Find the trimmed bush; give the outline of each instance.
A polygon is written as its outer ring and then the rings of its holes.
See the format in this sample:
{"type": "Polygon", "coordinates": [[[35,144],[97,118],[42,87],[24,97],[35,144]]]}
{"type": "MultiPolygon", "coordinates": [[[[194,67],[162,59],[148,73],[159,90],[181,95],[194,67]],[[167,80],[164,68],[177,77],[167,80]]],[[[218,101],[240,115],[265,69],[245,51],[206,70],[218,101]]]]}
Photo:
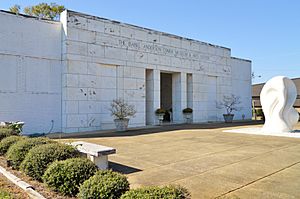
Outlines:
{"type": "Polygon", "coordinates": [[[14,169],[19,169],[19,167],[21,163],[24,159],[29,150],[35,146],[50,143],[54,143],[54,141],[53,141],[48,138],[27,138],[29,139],[24,139],[17,142],[9,148],[6,154],[8,166],[10,166],[14,169]]]}
{"type": "Polygon", "coordinates": [[[256,116],[260,116],[263,121],[265,121],[265,116],[263,110],[264,109],[259,108],[261,109],[255,109],[256,115],[256,116]]]}
{"type": "Polygon", "coordinates": [[[60,143],[49,143],[51,144],[40,145],[33,147],[27,154],[23,162],[21,163],[20,168],[25,173],[29,176],[36,180],[42,181],[41,180],[44,173],[48,166],[53,162],[57,160],[64,160],[70,158],[78,157],[79,156],[79,152],[72,146],[60,143]]]}
{"type": "Polygon", "coordinates": [[[14,129],[4,127],[0,127],[0,141],[5,138],[13,135],[19,135],[14,131],[12,130],[14,129]]]}
{"type": "Polygon", "coordinates": [[[6,124],[8,127],[8,128],[12,129],[15,133],[19,135],[19,133],[20,135],[23,129],[23,125],[26,123],[20,121],[16,121],[14,122],[6,122],[6,124]]]}
{"type": "Polygon", "coordinates": [[[161,114],[165,114],[166,112],[167,111],[162,108],[158,108],[157,110],[156,108],[155,114],[157,115],[161,114]]]}
{"type": "Polygon", "coordinates": [[[137,189],[133,189],[127,192],[123,195],[122,195],[121,199],[158,199],[162,198],[171,199],[190,199],[191,197],[189,192],[184,188],[180,186],[170,185],[169,186],[161,187],[146,187],[137,189]]]}
{"type": "Polygon", "coordinates": [[[185,110],[184,108],[182,112],[185,114],[191,114],[193,111],[193,109],[189,108],[185,108],[185,110]]]}
{"type": "Polygon", "coordinates": [[[85,158],[74,158],[61,161],[56,161],[50,165],[44,174],[42,178],[45,183],[52,189],[65,195],[74,196],[78,193],[80,185],[86,180],[90,178],[98,170],[95,164],[89,160],[85,158]]]}
{"type": "Polygon", "coordinates": [[[129,190],[129,183],[126,177],[123,175],[119,173],[108,170],[104,171],[99,171],[93,176],[89,179],[84,182],[80,187],[78,197],[81,199],[99,199],[97,198],[106,199],[118,199],[123,194],[127,191],[129,190]]]}
{"type": "Polygon", "coordinates": [[[18,141],[19,141],[23,139],[25,139],[25,137],[19,136],[11,136],[7,137],[2,140],[1,139],[0,146],[0,155],[5,155],[5,154],[11,145],[12,145],[18,141]]]}

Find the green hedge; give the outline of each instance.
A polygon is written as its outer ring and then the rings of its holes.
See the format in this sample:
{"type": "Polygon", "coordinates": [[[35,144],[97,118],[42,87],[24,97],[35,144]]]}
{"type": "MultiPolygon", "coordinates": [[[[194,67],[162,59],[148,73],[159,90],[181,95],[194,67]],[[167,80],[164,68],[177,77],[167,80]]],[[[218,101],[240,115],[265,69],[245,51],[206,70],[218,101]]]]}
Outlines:
{"type": "Polygon", "coordinates": [[[48,138],[30,138],[22,140],[21,140],[17,142],[9,148],[6,154],[7,160],[8,165],[12,167],[14,169],[19,169],[19,167],[21,163],[24,159],[29,150],[35,146],[50,143],[54,143],[54,141],[53,141],[48,138]]]}
{"type": "Polygon", "coordinates": [[[127,191],[129,190],[129,183],[126,177],[126,176],[123,175],[119,173],[108,170],[104,171],[99,171],[93,176],[89,179],[84,182],[80,187],[80,190],[78,196],[81,199],[99,199],[97,198],[106,199],[118,199],[123,194],[127,191]]]}
{"type": "Polygon", "coordinates": [[[0,141],[5,138],[13,135],[18,135],[16,132],[9,128],[4,127],[0,127],[0,141]]]}
{"type": "Polygon", "coordinates": [[[64,160],[70,158],[79,157],[79,152],[72,146],[60,143],[49,143],[51,144],[40,145],[33,147],[27,154],[24,160],[20,165],[20,169],[26,173],[26,174],[34,179],[41,181],[44,173],[48,166],[53,162],[57,160],[64,160]]]}
{"type": "Polygon", "coordinates": [[[65,195],[74,196],[78,193],[79,188],[82,183],[93,175],[94,175],[97,170],[97,168],[95,164],[86,158],[74,158],[61,161],[56,161],[50,165],[44,174],[42,178],[45,183],[52,189],[61,193],[65,195]]]}
{"type": "Polygon", "coordinates": [[[255,109],[256,115],[257,116],[259,116],[263,119],[261,120],[265,120],[265,116],[263,110],[261,109],[255,109]]]}
{"type": "Polygon", "coordinates": [[[1,139],[0,146],[0,155],[5,155],[5,154],[11,145],[12,145],[18,141],[23,140],[21,139],[25,139],[25,137],[21,136],[11,136],[7,137],[2,140],[1,139]]]}
{"type": "Polygon", "coordinates": [[[169,199],[190,199],[191,197],[189,192],[184,188],[180,186],[170,185],[169,186],[161,187],[147,187],[135,189],[133,189],[127,192],[123,195],[122,195],[121,199],[169,199]]]}
{"type": "Polygon", "coordinates": [[[157,110],[156,108],[155,114],[158,114],[156,115],[161,114],[165,114],[166,112],[166,110],[162,108],[158,108],[157,110]]]}
{"type": "Polygon", "coordinates": [[[184,108],[182,112],[185,114],[188,114],[193,112],[193,109],[191,108],[185,108],[185,110],[184,108]]]}

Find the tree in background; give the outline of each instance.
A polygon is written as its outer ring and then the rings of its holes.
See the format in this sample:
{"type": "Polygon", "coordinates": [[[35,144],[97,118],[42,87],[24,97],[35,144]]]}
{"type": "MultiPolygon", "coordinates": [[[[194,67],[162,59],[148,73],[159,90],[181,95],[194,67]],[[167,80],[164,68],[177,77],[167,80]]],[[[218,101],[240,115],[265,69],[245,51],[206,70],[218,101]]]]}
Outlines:
{"type": "MultiPolygon", "coordinates": [[[[59,18],[60,13],[64,10],[65,10],[65,7],[62,5],[58,5],[55,3],[49,3],[51,4],[44,3],[40,3],[40,4],[33,6],[29,6],[24,8],[23,11],[26,14],[32,16],[54,20],[58,20],[59,18]]],[[[15,13],[19,13],[20,9],[20,7],[19,5],[15,5],[8,9],[10,10],[10,11],[15,13]]]]}
{"type": "Polygon", "coordinates": [[[20,8],[20,6],[16,4],[16,5],[13,6],[9,8],[10,12],[12,12],[18,14],[19,14],[21,6],[20,8]]]}

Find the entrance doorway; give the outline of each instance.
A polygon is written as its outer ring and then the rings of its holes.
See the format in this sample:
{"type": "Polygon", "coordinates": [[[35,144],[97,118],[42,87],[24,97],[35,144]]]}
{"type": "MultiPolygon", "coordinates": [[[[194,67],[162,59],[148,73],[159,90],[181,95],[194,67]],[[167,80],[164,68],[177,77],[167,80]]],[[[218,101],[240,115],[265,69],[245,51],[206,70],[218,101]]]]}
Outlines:
{"type": "Polygon", "coordinates": [[[161,73],[160,76],[160,89],[161,93],[160,98],[160,107],[167,111],[165,113],[163,122],[171,122],[172,120],[172,74],[170,73],[161,73]]]}

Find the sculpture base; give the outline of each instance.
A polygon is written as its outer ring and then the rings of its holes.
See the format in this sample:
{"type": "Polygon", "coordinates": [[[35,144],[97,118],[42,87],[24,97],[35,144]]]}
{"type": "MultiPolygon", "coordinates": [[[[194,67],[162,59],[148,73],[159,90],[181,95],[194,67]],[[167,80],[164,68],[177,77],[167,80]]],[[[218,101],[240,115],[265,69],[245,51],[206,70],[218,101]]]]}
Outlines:
{"type": "Polygon", "coordinates": [[[255,128],[244,128],[236,129],[224,130],[223,132],[233,133],[250,134],[257,135],[274,136],[286,137],[295,138],[300,138],[300,130],[295,130],[291,132],[264,132],[263,133],[262,128],[257,127],[255,128]]]}

